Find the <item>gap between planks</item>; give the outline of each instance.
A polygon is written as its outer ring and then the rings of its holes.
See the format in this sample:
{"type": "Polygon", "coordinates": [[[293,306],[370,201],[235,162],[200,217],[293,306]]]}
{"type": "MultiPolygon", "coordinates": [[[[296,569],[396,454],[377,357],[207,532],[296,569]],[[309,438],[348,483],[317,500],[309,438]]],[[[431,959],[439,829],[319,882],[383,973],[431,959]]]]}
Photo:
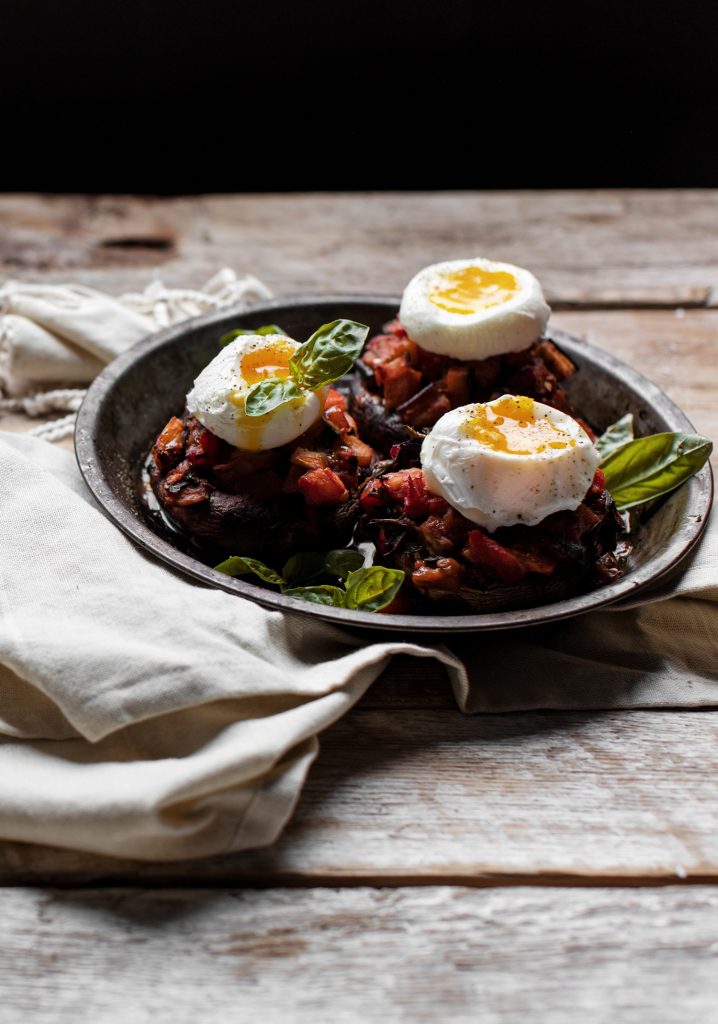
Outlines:
{"type": "Polygon", "coordinates": [[[675,874],[635,875],[588,875],[576,873],[473,874],[449,871],[420,874],[354,872],[350,875],[325,876],[279,870],[271,877],[241,873],[212,878],[190,873],[164,876],[140,874],[125,877],[92,875],[82,878],[70,878],[50,873],[39,876],[6,878],[0,877],[0,892],[18,889],[52,888],[64,891],[105,890],[127,890],[139,887],[147,891],[175,889],[221,891],[239,888],[249,890],[274,890],[280,888],[310,890],[318,889],[337,890],[363,888],[395,890],[437,887],[463,889],[499,890],[517,888],[548,889],[652,889],[700,886],[718,888],[718,873],[689,875],[683,879],[675,874]]]}

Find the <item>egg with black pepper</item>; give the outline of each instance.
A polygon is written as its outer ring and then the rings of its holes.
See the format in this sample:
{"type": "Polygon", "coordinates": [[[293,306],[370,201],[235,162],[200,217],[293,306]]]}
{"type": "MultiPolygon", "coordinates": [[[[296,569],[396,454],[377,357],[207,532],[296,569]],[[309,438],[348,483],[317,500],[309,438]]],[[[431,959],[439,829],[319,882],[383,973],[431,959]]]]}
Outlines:
{"type": "Polygon", "coordinates": [[[564,413],[524,396],[504,395],[490,402],[459,407],[441,417],[424,440],[421,449],[421,464],[428,489],[443,498],[466,518],[489,531],[519,524],[535,526],[552,513],[562,510],[575,510],[587,494],[601,457],[588,435],[578,422],[564,413]]]}
{"type": "Polygon", "coordinates": [[[527,269],[511,264],[475,257],[437,263],[423,268],[411,280],[404,290],[399,317],[410,338],[425,351],[461,360],[479,360],[528,347],[543,334],[550,312],[538,280],[527,269]]]}

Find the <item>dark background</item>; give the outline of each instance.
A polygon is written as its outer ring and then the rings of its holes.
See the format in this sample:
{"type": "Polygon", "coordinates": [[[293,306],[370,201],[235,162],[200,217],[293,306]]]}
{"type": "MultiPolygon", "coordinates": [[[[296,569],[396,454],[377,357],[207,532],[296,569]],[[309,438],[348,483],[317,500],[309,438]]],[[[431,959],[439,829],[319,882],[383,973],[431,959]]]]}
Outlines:
{"type": "Polygon", "coordinates": [[[718,17],[714,3],[546,2],[485,3],[453,0],[422,7],[402,1],[368,0],[364,3],[202,0],[148,0],[109,4],[54,0],[18,0],[4,13],[2,52],[4,90],[2,190],[169,193],[317,189],[523,188],[619,186],[718,186],[718,17]]]}

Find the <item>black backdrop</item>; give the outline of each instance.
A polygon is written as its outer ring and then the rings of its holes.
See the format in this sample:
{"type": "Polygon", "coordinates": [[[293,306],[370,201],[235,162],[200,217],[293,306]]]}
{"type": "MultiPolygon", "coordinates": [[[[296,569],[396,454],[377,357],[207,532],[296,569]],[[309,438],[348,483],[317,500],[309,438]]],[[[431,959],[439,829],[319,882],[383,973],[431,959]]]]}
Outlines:
{"type": "Polygon", "coordinates": [[[132,0],[103,5],[100,0],[17,0],[3,13],[2,64],[4,87],[0,189],[175,192],[317,189],[477,188],[718,185],[718,4],[706,2],[558,2],[439,0],[423,8],[403,0],[366,0],[360,3],[287,0],[132,0]]]}

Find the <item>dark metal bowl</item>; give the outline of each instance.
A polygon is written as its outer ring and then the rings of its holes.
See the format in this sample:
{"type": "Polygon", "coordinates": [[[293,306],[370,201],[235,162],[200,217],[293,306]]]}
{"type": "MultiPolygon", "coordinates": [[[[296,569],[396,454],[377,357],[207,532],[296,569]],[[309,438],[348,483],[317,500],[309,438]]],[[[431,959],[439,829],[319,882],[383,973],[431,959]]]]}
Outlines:
{"type": "MultiPolygon", "coordinates": [[[[112,362],[92,383],[78,416],[75,440],[76,454],[84,479],[107,514],[129,537],[168,564],[209,585],[246,597],[264,606],[328,620],[342,625],[405,633],[447,633],[503,629],[539,624],[589,611],[633,595],[672,571],[696,544],[706,524],[712,501],[712,475],[708,466],[661,505],[639,526],[631,564],[623,577],[610,585],[553,603],[515,611],[460,615],[384,615],[325,607],[270,592],[246,581],[217,573],[193,554],[190,548],[149,516],[141,496],[141,467],[149,447],[170,416],[181,412],[186,394],[199,371],[216,355],[218,337],[235,326],[256,327],[269,322],[279,323],[292,337],[305,338],[323,323],[345,316],[367,324],[375,332],[397,313],[398,298],[349,296],[307,297],[266,302],[241,313],[226,311],[194,319],[152,335],[112,362]]],[[[601,430],[627,412],[634,413],[638,433],[694,430],[684,413],[647,378],[607,353],[560,331],[549,333],[578,365],[579,371],[568,383],[569,398],[585,417],[601,430]]]]}

